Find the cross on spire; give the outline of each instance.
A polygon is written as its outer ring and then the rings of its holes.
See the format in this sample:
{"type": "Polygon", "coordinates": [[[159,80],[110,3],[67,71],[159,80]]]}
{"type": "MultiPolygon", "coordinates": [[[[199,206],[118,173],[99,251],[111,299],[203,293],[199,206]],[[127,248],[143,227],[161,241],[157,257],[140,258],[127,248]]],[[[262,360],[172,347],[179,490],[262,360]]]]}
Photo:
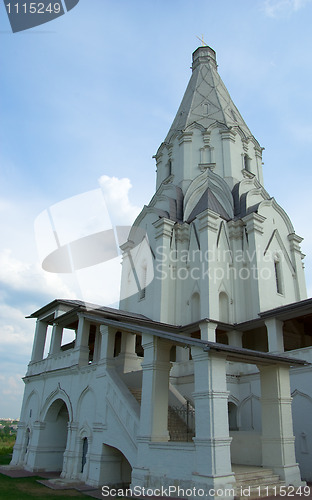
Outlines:
{"type": "Polygon", "coordinates": [[[195,37],[198,38],[201,42],[203,47],[206,46],[208,46],[206,42],[204,40],[204,36],[203,33],[201,38],[197,36],[195,37]]]}

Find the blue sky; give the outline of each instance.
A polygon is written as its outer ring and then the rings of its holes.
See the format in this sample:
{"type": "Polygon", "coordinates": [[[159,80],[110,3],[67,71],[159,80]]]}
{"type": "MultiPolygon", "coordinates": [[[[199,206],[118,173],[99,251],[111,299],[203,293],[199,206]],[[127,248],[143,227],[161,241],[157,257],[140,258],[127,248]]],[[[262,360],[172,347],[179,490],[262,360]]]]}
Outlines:
{"type": "MultiPolygon", "coordinates": [[[[199,2],[188,0],[81,0],[72,11],[52,22],[24,32],[12,34],[3,4],[0,4],[0,42],[1,46],[0,107],[0,222],[1,226],[0,253],[0,417],[15,417],[19,415],[23,389],[22,380],[30,356],[34,324],[23,318],[55,297],[73,297],[78,294],[71,280],[41,271],[34,231],[34,222],[39,213],[54,204],[73,196],[99,188],[99,178],[105,185],[115,181],[122,199],[121,214],[134,214],[153,195],[155,180],[155,164],[152,156],[166,135],[177,110],[190,76],[191,55],[200,43],[196,37],[204,34],[205,42],[216,50],[220,74],[248,126],[263,147],[265,188],[288,212],[299,235],[304,236],[303,250],[306,255],[306,272],[309,297],[312,293],[311,177],[312,113],[311,87],[312,83],[312,0],[203,0],[199,2]]],[[[109,303],[109,296],[104,294],[103,302],[109,303]]]]}

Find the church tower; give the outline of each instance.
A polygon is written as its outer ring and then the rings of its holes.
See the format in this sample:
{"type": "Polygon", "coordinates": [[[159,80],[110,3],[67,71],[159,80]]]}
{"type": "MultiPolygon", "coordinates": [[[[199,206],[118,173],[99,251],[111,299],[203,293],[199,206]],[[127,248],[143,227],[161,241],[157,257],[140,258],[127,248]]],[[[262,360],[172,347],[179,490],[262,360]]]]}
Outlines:
{"type": "Polygon", "coordinates": [[[262,148],[252,134],[232,100],[218,72],[215,51],[206,45],[198,48],[193,54],[192,74],[177,114],[165,139],[155,155],[157,169],[156,192],[149,204],[145,206],[132,227],[128,241],[122,248],[124,254],[120,309],[143,314],[154,320],[170,324],[183,325],[205,318],[230,324],[242,322],[255,318],[263,311],[305,299],[306,291],[300,244],[302,239],[296,235],[292,224],[286,213],[264,188],[262,168],[262,148]]]}

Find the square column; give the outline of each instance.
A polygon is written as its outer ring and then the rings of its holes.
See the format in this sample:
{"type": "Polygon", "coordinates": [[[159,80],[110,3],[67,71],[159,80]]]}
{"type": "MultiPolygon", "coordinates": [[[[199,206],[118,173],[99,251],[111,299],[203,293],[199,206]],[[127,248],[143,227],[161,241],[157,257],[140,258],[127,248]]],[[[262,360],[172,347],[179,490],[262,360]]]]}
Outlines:
{"type": "Polygon", "coordinates": [[[99,360],[100,352],[100,327],[98,324],[96,327],[95,338],[94,349],[93,358],[93,362],[97,362],[99,360]]]}
{"type": "Polygon", "coordinates": [[[57,324],[54,324],[53,326],[50,345],[49,355],[58,354],[61,350],[61,346],[63,330],[63,329],[64,328],[57,324]]]}
{"type": "Polygon", "coordinates": [[[264,321],[267,329],[268,343],[269,352],[284,352],[283,328],[283,322],[275,318],[271,318],[264,321]]]}
{"type": "Polygon", "coordinates": [[[90,325],[82,315],[78,314],[79,319],[77,333],[76,338],[75,349],[78,353],[78,362],[79,366],[87,365],[89,361],[89,337],[90,325]]]}
{"type": "Polygon", "coordinates": [[[106,325],[100,325],[99,330],[100,334],[99,357],[98,362],[97,377],[105,376],[105,372],[106,368],[110,368],[114,366],[114,357],[115,335],[115,330],[110,327],[106,325]]]}
{"type": "Polygon", "coordinates": [[[169,440],[168,423],[168,408],[169,386],[169,372],[171,367],[170,358],[170,345],[161,339],[147,334],[142,334],[142,345],[144,349],[144,360],[142,363],[143,376],[142,383],[142,394],[139,436],[148,441],[155,441],[160,442],[169,440]]]}
{"type": "Polygon", "coordinates": [[[234,347],[242,348],[242,340],[243,332],[235,330],[233,330],[226,332],[226,333],[228,340],[229,345],[230,345],[234,347]]]}
{"type": "Polygon", "coordinates": [[[280,365],[271,365],[267,366],[259,366],[261,387],[262,425],[262,454],[263,466],[271,468],[277,474],[289,485],[299,486],[303,484],[301,480],[300,471],[295,457],[295,453],[291,404],[292,400],[290,390],[289,367],[280,365]]]}
{"type": "Polygon", "coordinates": [[[193,394],[195,405],[195,426],[196,434],[194,440],[196,451],[195,464],[196,468],[192,479],[199,484],[205,484],[212,488],[219,488],[231,487],[235,482],[231,466],[231,460],[230,447],[231,439],[229,435],[228,410],[227,406],[228,400],[228,394],[226,383],[226,356],[210,352],[204,352],[200,347],[192,347],[192,356],[194,364],[195,390],[193,394]]]}
{"type": "Polygon", "coordinates": [[[201,340],[216,342],[216,333],[217,323],[212,322],[209,320],[205,320],[199,323],[201,338],[201,340]]]}
{"type": "Polygon", "coordinates": [[[36,325],[35,334],[31,358],[31,362],[36,362],[42,360],[43,358],[45,344],[48,324],[45,322],[41,320],[37,320],[36,325]]]}
{"type": "Polygon", "coordinates": [[[136,345],[136,334],[128,332],[122,332],[121,343],[121,350],[116,361],[117,361],[117,365],[120,370],[125,373],[137,370],[140,368],[140,362],[138,365],[138,357],[135,351],[136,345]]]}

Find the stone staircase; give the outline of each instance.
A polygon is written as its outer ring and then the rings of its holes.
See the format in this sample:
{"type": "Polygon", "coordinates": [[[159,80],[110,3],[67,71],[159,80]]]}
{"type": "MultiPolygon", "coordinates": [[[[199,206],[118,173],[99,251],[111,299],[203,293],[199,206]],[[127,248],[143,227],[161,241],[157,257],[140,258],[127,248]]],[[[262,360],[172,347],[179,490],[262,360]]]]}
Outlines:
{"type": "Polygon", "coordinates": [[[274,474],[272,470],[260,467],[233,465],[232,469],[235,474],[236,483],[235,488],[236,493],[235,498],[237,500],[249,500],[259,498],[264,498],[268,496],[277,496],[279,493],[279,489],[281,486],[285,486],[285,482],[281,481],[279,476],[274,474]]]}
{"type": "MultiPolygon", "coordinates": [[[[168,409],[168,428],[170,439],[170,441],[177,441],[186,442],[191,441],[194,436],[194,432],[188,427],[184,421],[173,407],[169,406],[168,409]]],[[[138,388],[129,388],[130,391],[135,398],[139,404],[141,404],[142,390],[138,388]]]]}
{"type": "Polygon", "coordinates": [[[142,393],[142,389],[140,388],[129,388],[129,389],[131,393],[135,398],[140,405],[141,405],[142,393]]]}

